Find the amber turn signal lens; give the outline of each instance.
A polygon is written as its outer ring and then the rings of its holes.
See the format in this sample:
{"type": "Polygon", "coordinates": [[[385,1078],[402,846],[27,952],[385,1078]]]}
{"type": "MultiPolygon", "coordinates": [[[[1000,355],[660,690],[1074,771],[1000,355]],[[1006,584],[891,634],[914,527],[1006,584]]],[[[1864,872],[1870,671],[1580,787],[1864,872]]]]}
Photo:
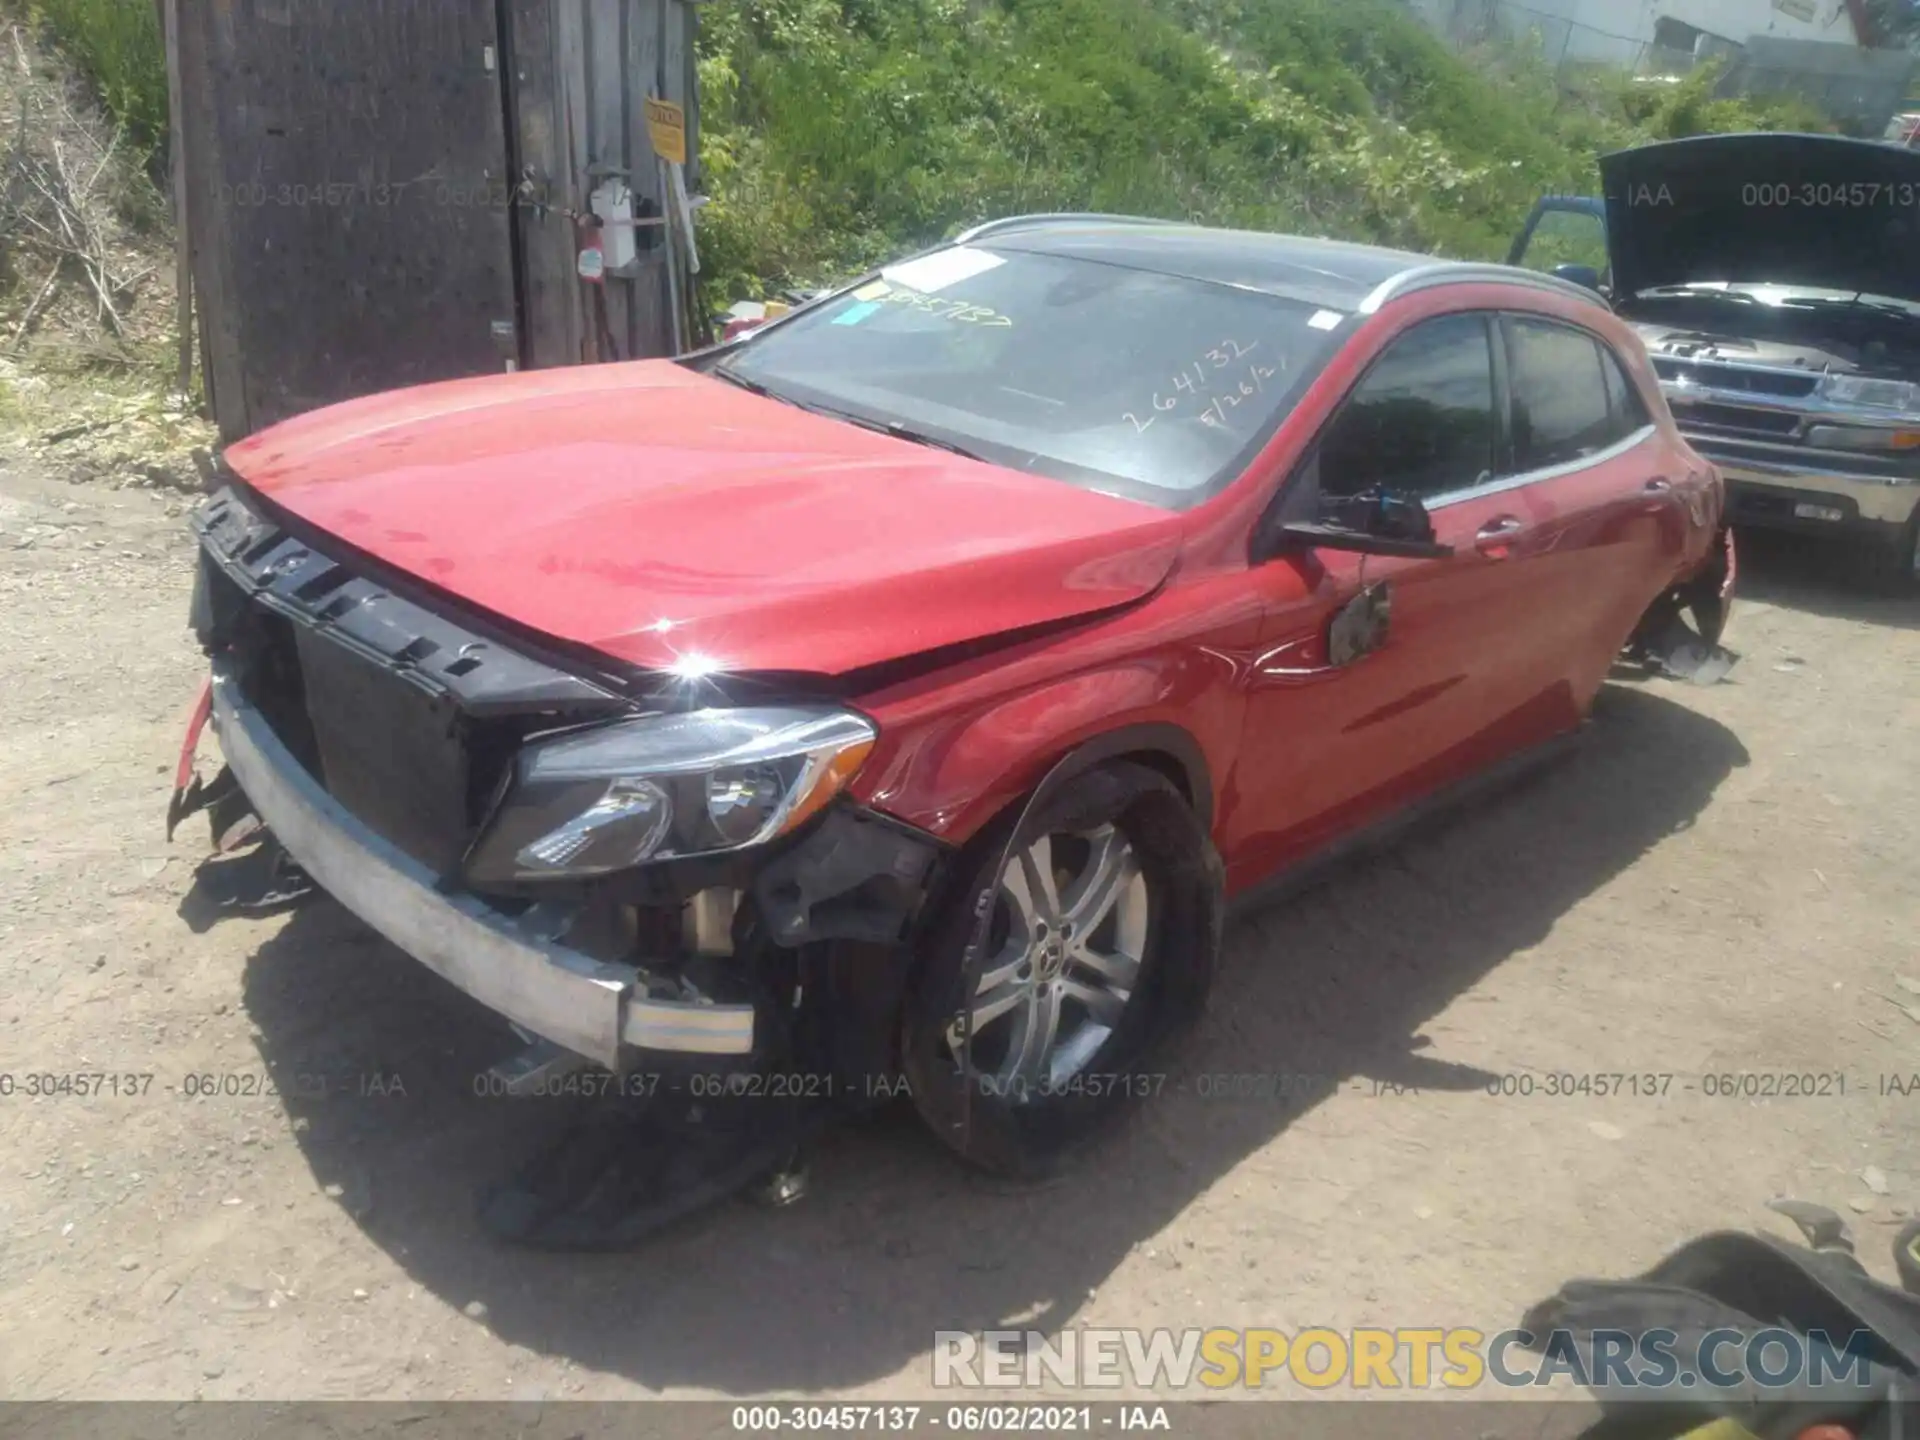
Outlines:
{"type": "Polygon", "coordinates": [[[874,747],[874,741],[849,744],[836,753],[802,784],[807,786],[798,797],[778,833],[785,834],[797,829],[840,793],[858,771],[874,747]]]}

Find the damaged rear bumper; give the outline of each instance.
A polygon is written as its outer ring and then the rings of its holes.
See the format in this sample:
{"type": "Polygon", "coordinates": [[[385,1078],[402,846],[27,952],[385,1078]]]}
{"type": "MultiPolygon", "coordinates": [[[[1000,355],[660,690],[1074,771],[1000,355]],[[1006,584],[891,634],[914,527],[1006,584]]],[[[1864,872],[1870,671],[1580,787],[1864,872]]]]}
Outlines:
{"type": "Polygon", "coordinates": [[[634,967],[604,962],[535,935],[477,896],[444,890],[431,871],[358,821],[313,780],[217,661],[211,695],[211,719],[229,767],[260,817],[302,869],[359,918],[434,972],[522,1028],[618,1073],[641,1051],[744,1057],[755,1050],[755,1010],[751,1004],[692,1003],[654,997],[634,967]]]}

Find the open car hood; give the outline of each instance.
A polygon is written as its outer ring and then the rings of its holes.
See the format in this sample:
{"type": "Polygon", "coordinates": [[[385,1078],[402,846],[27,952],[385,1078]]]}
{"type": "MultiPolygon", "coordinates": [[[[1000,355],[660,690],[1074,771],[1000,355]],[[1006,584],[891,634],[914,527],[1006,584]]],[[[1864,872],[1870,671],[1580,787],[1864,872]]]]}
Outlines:
{"type": "Polygon", "coordinates": [[[298,519],[487,613],[642,668],[835,674],[1126,605],[1151,594],[1171,570],[1183,532],[1178,514],[918,445],[762,398],[669,362],[642,361],[449,382],[351,401],[279,424],[228,449],[226,463],[246,483],[298,519]]]}
{"type": "Polygon", "coordinates": [[[1863,292],[1920,302],[1920,152],[1877,142],[1811,135],[1752,133],[1701,137],[1633,149],[1601,157],[1614,292],[1622,301],[1652,287],[1700,281],[1746,281],[1863,292]]]}

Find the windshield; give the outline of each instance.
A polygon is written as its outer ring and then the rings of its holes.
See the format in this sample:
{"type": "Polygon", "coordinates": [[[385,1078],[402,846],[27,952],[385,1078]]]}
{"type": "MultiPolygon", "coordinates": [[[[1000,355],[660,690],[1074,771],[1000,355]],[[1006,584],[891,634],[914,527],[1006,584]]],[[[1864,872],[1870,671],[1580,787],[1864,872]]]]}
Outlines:
{"type": "Polygon", "coordinates": [[[1206,496],[1240,473],[1335,347],[1342,314],[1256,292],[1081,259],[963,245],[906,262],[748,342],[716,367],[716,373],[783,399],[1093,489],[1178,508],[1206,496]]]}

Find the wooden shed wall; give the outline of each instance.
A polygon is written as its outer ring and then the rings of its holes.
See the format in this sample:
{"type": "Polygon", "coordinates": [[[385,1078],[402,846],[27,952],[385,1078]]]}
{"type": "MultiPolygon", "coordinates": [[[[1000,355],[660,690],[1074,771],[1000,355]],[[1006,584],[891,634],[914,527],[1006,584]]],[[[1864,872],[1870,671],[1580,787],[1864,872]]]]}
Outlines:
{"type": "Polygon", "coordinates": [[[679,103],[688,111],[690,148],[695,144],[696,102],[693,10],[686,0],[503,0],[509,19],[510,73],[520,173],[539,202],[520,206],[519,231],[525,263],[524,317],[527,364],[539,366],[670,353],[672,331],[665,231],[658,227],[636,231],[640,248],[634,274],[606,278],[606,332],[594,312],[595,288],[576,279],[578,236],[564,212],[586,213],[593,188],[610,172],[622,172],[635,195],[636,210],[660,215],[668,199],[645,123],[643,101],[650,95],[679,103]]]}
{"type": "Polygon", "coordinates": [[[574,221],[603,173],[624,170],[640,206],[659,212],[665,189],[644,122],[648,95],[681,102],[697,134],[692,10],[684,0],[178,0],[175,42],[187,233],[206,372],[222,436],[230,441],[301,410],[395,386],[496,370],[671,354],[674,334],[664,231],[638,230],[642,251],[631,273],[592,286],[576,275],[580,233],[574,221]]]}

